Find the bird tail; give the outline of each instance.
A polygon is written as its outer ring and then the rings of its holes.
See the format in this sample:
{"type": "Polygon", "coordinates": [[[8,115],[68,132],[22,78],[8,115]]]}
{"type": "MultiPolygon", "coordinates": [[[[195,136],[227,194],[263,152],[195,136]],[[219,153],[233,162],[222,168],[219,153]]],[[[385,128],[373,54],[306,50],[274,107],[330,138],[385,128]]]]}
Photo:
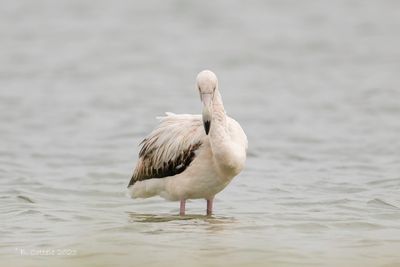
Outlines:
{"type": "Polygon", "coordinates": [[[161,178],[152,178],[154,179],[149,179],[141,181],[137,181],[133,184],[128,187],[128,195],[132,198],[148,198],[153,196],[158,195],[163,191],[165,190],[165,179],[161,178]]]}

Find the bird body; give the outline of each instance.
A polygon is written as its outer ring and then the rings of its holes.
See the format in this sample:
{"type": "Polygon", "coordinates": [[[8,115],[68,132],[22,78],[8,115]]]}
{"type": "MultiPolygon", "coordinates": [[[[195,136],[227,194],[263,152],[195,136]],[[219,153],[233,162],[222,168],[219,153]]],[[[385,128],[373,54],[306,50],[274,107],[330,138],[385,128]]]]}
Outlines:
{"type": "Polygon", "coordinates": [[[139,155],[139,159],[128,187],[128,191],[132,198],[146,198],[158,195],[166,199],[174,201],[181,201],[180,215],[184,215],[186,199],[207,199],[207,214],[211,214],[213,197],[225,188],[230,182],[243,168],[246,160],[247,142],[247,137],[238,122],[226,115],[219,90],[216,75],[210,71],[202,71],[197,78],[197,84],[204,107],[202,115],[177,114],[169,113],[164,117],[159,118],[161,123],[143,140],[139,155]]]}

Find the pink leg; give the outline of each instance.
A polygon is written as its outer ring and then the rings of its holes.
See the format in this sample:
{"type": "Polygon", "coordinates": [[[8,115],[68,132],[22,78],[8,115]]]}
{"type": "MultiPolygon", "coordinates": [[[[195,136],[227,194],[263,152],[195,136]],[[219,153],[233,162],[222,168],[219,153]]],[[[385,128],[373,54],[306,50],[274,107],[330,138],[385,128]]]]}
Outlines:
{"type": "Polygon", "coordinates": [[[212,215],[213,203],[213,199],[215,198],[210,198],[212,199],[207,199],[207,216],[208,216],[212,215]]]}
{"type": "Polygon", "coordinates": [[[183,216],[185,215],[185,204],[186,200],[185,199],[181,199],[180,204],[180,214],[178,215],[183,216]]]}

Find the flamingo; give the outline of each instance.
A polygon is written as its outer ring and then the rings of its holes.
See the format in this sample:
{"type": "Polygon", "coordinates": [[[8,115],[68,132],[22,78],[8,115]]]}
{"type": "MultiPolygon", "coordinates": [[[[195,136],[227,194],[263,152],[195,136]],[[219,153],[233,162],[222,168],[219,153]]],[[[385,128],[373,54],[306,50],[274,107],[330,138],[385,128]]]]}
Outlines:
{"type": "Polygon", "coordinates": [[[205,199],[207,203],[206,215],[210,216],[213,212],[213,202],[215,195],[224,189],[244,168],[248,143],[247,138],[240,124],[226,114],[218,86],[218,79],[212,71],[204,70],[199,73],[196,80],[196,86],[203,106],[202,115],[180,114],[166,113],[166,116],[159,117],[160,123],[140,144],[139,158],[128,186],[128,194],[133,198],[146,198],[158,196],[171,201],[180,201],[180,216],[185,215],[186,199],[205,199]]]}

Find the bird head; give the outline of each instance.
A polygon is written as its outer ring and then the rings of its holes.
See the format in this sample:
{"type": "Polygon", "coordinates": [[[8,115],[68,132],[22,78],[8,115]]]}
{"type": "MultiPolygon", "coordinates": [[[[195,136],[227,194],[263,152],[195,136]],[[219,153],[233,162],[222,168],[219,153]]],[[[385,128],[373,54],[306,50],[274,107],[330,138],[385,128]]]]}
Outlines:
{"type": "Polygon", "coordinates": [[[203,70],[198,74],[197,79],[197,87],[199,91],[200,97],[203,104],[203,110],[202,115],[204,128],[207,136],[210,130],[212,118],[212,105],[214,97],[215,92],[218,86],[218,81],[216,75],[211,71],[207,70],[203,70]]]}

